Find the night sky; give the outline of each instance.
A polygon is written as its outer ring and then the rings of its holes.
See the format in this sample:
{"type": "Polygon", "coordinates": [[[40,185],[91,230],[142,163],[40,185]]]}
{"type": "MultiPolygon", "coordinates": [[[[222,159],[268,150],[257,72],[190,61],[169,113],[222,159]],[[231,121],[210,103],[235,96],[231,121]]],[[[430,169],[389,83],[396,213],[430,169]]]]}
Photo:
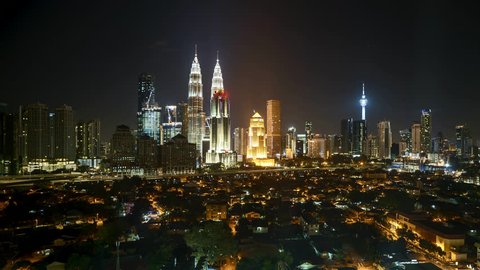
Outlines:
{"type": "Polygon", "coordinates": [[[348,117],[360,118],[361,83],[365,80],[368,100],[367,119],[371,133],[379,120],[390,120],[396,139],[399,130],[419,119],[421,108],[432,108],[433,133],[440,131],[453,138],[455,124],[467,123],[476,139],[480,133],[479,113],[480,83],[480,18],[477,7],[461,2],[423,1],[320,1],[291,1],[287,4],[279,1],[122,1],[11,1],[0,12],[0,101],[8,104],[9,110],[14,111],[20,105],[40,101],[52,109],[62,104],[73,105],[78,120],[100,119],[104,128],[103,135],[110,137],[116,125],[123,123],[135,128],[137,75],[142,72],[152,73],[155,77],[157,100],[161,105],[187,100],[188,77],[194,51],[194,44],[198,44],[199,58],[203,74],[205,105],[207,109],[216,51],[219,50],[225,88],[231,96],[232,127],[246,126],[254,109],[265,115],[266,99],[281,99],[283,128],[293,125],[302,131],[305,120],[311,120],[317,133],[339,133],[341,119],[348,117]]]}

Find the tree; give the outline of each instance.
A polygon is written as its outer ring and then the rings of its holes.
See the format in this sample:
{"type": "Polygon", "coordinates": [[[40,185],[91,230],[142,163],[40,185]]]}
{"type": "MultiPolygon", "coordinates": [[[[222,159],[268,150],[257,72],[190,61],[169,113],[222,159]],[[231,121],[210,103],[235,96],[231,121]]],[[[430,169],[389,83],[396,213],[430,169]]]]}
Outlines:
{"type": "Polygon", "coordinates": [[[422,239],[419,241],[420,247],[421,247],[427,250],[432,253],[435,253],[441,256],[444,256],[446,253],[438,246],[426,240],[422,239]]]}
{"type": "Polygon", "coordinates": [[[103,241],[109,244],[113,244],[115,241],[119,240],[120,237],[124,236],[126,232],[129,228],[129,226],[125,219],[117,219],[113,221],[102,226],[97,233],[98,238],[103,241]]]}
{"type": "Polygon", "coordinates": [[[230,257],[236,255],[237,251],[237,243],[233,238],[227,226],[221,222],[206,222],[200,226],[194,226],[191,231],[185,234],[185,240],[187,244],[193,251],[194,256],[199,259],[205,257],[209,265],[215,265],[220,263],[230,257]]]}
{"type": "Polygon", "coordinates": [[[91,259],[89,256],[85,255],[81,255],[77,253],[73,253],[73,254],[69,256],[66,266],[66,270],[88,270],[90,267],[91,263],[91,259]]]}
{"type": "Polygon", "coordinates": [[[288,269],[292,264],[293,260],[292,255],[288,252],[285,251],[281,252],[276,251],[273,255],[269,252],[265,252],[259,251],[254,257],[248,258],[243,258],[237,265],[237,270],[247,270],[252,269],[269,270],[284,269],[288,269]]]}
{"type": "Polygon", "coordinates": [[[151,270],[164,269],[165,267],[173,264],[173,253],[174,247],[171,245],[163,244],[159,244],[154,251],[147,255],[146,260],[148,269],[151,270]]]}

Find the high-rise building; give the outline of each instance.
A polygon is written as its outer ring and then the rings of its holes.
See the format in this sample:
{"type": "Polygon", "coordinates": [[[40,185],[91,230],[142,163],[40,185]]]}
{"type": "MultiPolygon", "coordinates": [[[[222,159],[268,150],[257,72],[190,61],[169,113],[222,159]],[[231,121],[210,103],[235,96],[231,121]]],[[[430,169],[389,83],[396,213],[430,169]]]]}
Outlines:
{"type": "Polygon", "coordinates": [[[236,165],[236,154],[231,149],[231,130],[230,107],[230,101],[227,92],[224,90],[222,73],[218,58],[218,54],[212,80],[210,106],[210,145],[209,150],[206,155],[206,163],[212,164],[217,163],[223,163],[226,168],[231,167],[236,165]]]}
{"type": "Polygon", "coordinates": [[[162,110],[160,106],[153,102],[153,103],[145,105],[141,110],[141,114],[139,116],[138,121],[137,137],[141,136],[146,135],[154,139],[158,145],[162,143],[161,138],[162,133],[161,118],[161,112],[162,110]]]}
{"type": "Polygon", "coordinates": [[[35,103],[27,106],[24,111],[21,112],[20,126],[23,139],[20,141],[25,144],[20,147],[26,150],[22,159],[24,164],[33,161],[44,161],[48,159],[49,155],[50,131],[48,117],[48,108],[45,104],[35,103]]]}
{"type": "Polygon", "coordinates": [[[308,146],[307,147],[308,142],[307,135],[303,133],[304,134],[297,134],[296,152],[296,156],[299,157],[301,157],[307,154],[308,148],[307,150],[308,146]]]}
{"type": "Polygon", "coordinates": [[[340,153],[342,140],[341,136],[335,135],[328,135],[326,139],[326,144],[325,149],[326,147],[325,153],[325,157],[328,158],[332,155],[335,154],[340,153]]]}
{"type": "Polygon", "coordinates": [[[138,80],[137,99],[138,97],[137,104],[137,114],[141,114],[142,110],[142,109],[145,105],[151,103],[151,100],[154,96],[154,92],[153,79],[152,75],[145,73],[143,73],[139,75],[138,80]]]}
{"type": "Polygon", "coordinates": [[[256,111],[250,119],[248,134],[247,159],[251,160],[258,166],[274,166],[274,159],[267,158],[266,136],[265,129],[264,120],[261,115],[256,111]]]}
{"type": "Polygon", "coordinates": [[[431,110],[429,109],[423,109],[421,113],[421,131],[420,135],[421,139],[421,152],[426,153],[431,153],[432,144],[431,135],[432,130],[431,117],[431,110]]]}
{"type": "Polygon", "coordinates": [[[352,155],[359,156],[365,153],[367,136],[366,121],[364,120],[355,120],[354,122],[353,120],[352,139],[352,155]]]}
{"type": "Polygon", "coordinates": [[[180,134],[178,134],[171,139],[171,140],[160,146],[161,152],[161,165],[163,173],[172,174],[185,174],[194,173],[196,168],[197,160],[197,156],[195,147],[195,143],[189,143],[186,137],[180,134]]]}
{"type": "Polygon", "coordinates": [[[177,105],[177,113],[176,111],[177,117],[177,122],[181,122],[182,124],[181,134],[185,136],[186,138],[188,131],[187,133],[188,127],[188,107],[187,103],[183,102],[179,102],[177,105]]]}
{"type": "Polygon", "coordinates": [[[327,154],[328,150],[326,149],[327,147],[327,140],[324,138],[319,134],[313,134],[311,139],[308,140],[308,151],[307,156],[311,158],[327,158],[329,154],[327,154]]]}
{"type": "Polygon", "coordinates": [[[304,147],[305,154],[309,153],[308,152],[308,140],[312,138],[313,138],[312,127],[312,122],[310,121],[306,121],[305,124],[305,133],[306,137],[304,147]]]}
{"type": "Polygon", "coordinates": [[[365,85],[363,82],[362,87],[362,96],[360,100],[359,101],[362,108],[362,118],[360,118],[364,121],[366,121],[366,108],[368,101],[365,94],[365,85]]]}
{"type": "Polygon", "coordinates": [[[350,153],[352,152],[353,144],[353,118],[348,118],[346,119],[342,119],[341,122],[341,134],[342,138],[341,151],[343,153],[350,153]]]}
{"type": "Polygon", "coordinates": [[[267,157],[272,158],[280,157],[282,151],[281,124],[281,115],[280,100],[267,100],[267,109],[266,126],[267,132],[266,136],[267,146],[267,157]]]}
{"type": "Polygon", "coordinates": [[[153,84],[153,77],[149,74],[143,73],[139,75],[138,82],[137,96],[138,100],[137,117],[137,137],[142,137],[140,136],[146,135],[154,139],[157,144],[161,144],[161,113],[162,109],[158,105],[155,100],[155,90],[153,84]]]}
{"type": "Polygon", "coordinates": [[[367,137],[366,155],[370,158],[374,159],[379,158],[379,151],[378,140],[377,136],[373,135],[374,134],[369,134],[367,137]]]}
{"type": "Polygon", "coordinates": [[[470,132],[467,126],[465,125],[458,125],[455,127],[456,141],[456,150],[457,156],[461,157],[466,158],[470,157],[472,154],[473,140],[470,134],[470,132]]]}
{"type": "Polygon", "coordinates": [[[0,104],[0,175],[8,175],[17,174],[18,170],[17,157],[17,128],[16,119],[15,115],[6,111],[6,104],[0,104]]]}
{"type": "Polygon", "coordinates": [[[202,77],[201,70],[197,54],[197,50],[195,46],[195,52],[194,59],[192,63],[191,70],[189,78],[189,87],[187,113],[187,133],[188,142],[195,144],[197,153],[197,165],[199,165],[202,158],[203,149],[202,140],[204,139],[205,129],[205,113],[203,109],[203,90],[202,77]]]}
{"type": "Polygon", "coordinates": [[[118,125],[115,132],[113,135],[112,134],[110,156],[111,154],[111,166],[113,172],[127,172],[131,170],[135,165],[135,158],[136,154],[135,149],[135,138],[131,130],[128,126],[124,125],[118,125]]]}
{"type": "Polygon", "coordinates": [[[296,150],[297,148],[296,143],[297,145],[297,139],[296,128],[294,127],[290,127],[287,131],[285,138],[285,157],[288,159],[293,159],[295,156],[296,150]]]}
{"type": "Polygon", "coordinates": [[[442,132],[438,132],[436,137],[433,137],[432,140],[432,153],[435,154],[440,155],[444,153],[444,151],[448,151],[447,150],[444,144],[445,143],[445,139],[442,132]]]}
{"type": "Polygon", "coordinates": [[[74,122],[73,110],[71,106],[63,105],[55,110],[54,120],[55,130],[54,142],[55,148],[55,159],[65,161],[75,161],[76,157],[75,125],[74,122]]]}
{"type": "Polygon", "coordinates": [[[410,152],[411,154],[412,152],[412,130],[407,128],[399,131],[400,137],[399,149],[400,155],[404,156],[408,156],[410,152]]]}
{"type": "Polygon", "coordinates": [[[97,168],[102,155],[101,151],[100,130],[100,120],[92,120],[88,122],[82,122],[77,123],[76,128],[76,157],[79,164],[82,165],[97,168]]]}
{"type": "Polygon", "coordinates": [[[411,133],[412,149],[412,153],[417,154],[419,154],[421,151],[421,124],[419,123],[413,123],[411,129],[411,133]]]}
{"type": "Polygon", "coordinates": [[[182,132],[182,128],[183,124],[182,123],[183,112],[179,110],[176,105],[165,105],[162,115],[162,129],[161,127],[162,135],[161,142],[162,144],[168,141],[178,134],[182,132]]]}
{"type": "Polygon", "coordinates": [[[151,137],[145,134],[137,138],[137,156],[136,154],[138,166],[144,170],[144,172],[151,173],[155,173],[156,169],[159,165],[158,158],[159,147],[156,141],[151,137]]]}
{"type": "Polygon", "coordinates": [[[266,144],[265,137],[265,131],[264,120],[258,112],[255,112],[251,118],[250,121],[248,136],[249,136],[247,152],[247,159],[258,159],[267,158],[266,144]]]}
{"type": "Polygon", "coordinates": [[[391,159],[392,135],[390,123],[389,121],[382,121],[377,124],[378,132],[378,146],[379,158],[386,159],[391,159]]]}
{"type": "Polygon", "coordinates": [[[237,154],[242,155],[247,155],[248,139],[248,129],[238,127],[234,129],[234,150],[237,154]]]}

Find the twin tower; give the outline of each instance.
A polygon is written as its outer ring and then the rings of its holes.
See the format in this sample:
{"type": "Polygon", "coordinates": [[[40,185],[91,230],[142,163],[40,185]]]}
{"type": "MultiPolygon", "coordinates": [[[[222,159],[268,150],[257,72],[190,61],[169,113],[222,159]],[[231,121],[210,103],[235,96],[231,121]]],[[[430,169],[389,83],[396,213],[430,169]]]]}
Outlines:
{"type": "Polygon", "coordinates": [[[236,153],[231,150],[231,134],[230,103],[227,92],[224,90],[222,73],[219,62],[218,53],[214,69],[211,88],[210,103],[210,117],[208,122],[203,109],[203,88],[201,70],[198,58],[197,49],[195,46],[195,54],[191,69],[189,80],[189,87],[187,117],[187,126],[188,142],[196,144],[197,154],[200,164],[203,153],[203,142],[209,140],[209,149],[206,153],[205,162],[208,164],[222,163],[227,167],[235,166],[237,159],[236,153]],[[206,131],[209,127],[209,132],[206,131]]]}

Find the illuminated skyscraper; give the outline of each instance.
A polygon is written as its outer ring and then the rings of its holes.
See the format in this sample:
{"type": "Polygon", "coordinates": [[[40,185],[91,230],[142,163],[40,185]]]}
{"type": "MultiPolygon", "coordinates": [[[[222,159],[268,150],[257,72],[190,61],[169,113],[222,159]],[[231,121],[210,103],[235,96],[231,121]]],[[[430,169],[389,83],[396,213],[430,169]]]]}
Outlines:
{"type": "Polygon", "coordinates": [[[178,108],[184,108],[174,105],[165,105],[162,116],[163,120],[162,121],[162,144],[167,142],[173,138],[173,137],[182,132],[182,124],[181,120],[184,113],[178,108]]]}
{"type": "Polygon", "coordinates": [[[365,121],[366,119],[366,108],[368,101],[365,94],[365,85],[363,82],[362,87],[362,96],[360,100],[360,104],[362,108],[362,120],[365,121]]]}
{"type": "Polygon", "coordinates": [[[249,136],[247,152],[247,158],[252,159],[261,158],[265,158],[267,157],[265,137],[265,131],[264,120],[258,112],[255,112],[253,116],[252,116],[250,120],[249,131],[249,136]]]}
{"type": "Polygon", "coordinates": [[[238,127],[234,129],[234,151],[238,154],[242,155],[246,155],[247,153],[248,139],[248,134],[247,129],[238,127]]]}
{"type": "Polygon", "coordinates": [[[293,159],[295,156],[296,150],[297,148],[296,143],[297,145],[297,139],[296,128],[294,127],[290,127],[287,131],[285,138],[285,157],[288,159],[293,159]]]}
{"type": "Polygon", "coordinates": [[[205,113],[203,109],[203,90],[202,77],[200,65],[198,60],[197,51],[195,46],[195,52],[194,59],[192,63],[191,70],[189,78],[189,87],[187,113],[187,134],[188,142],[195,144],[197,153],[197,157],[200,161],[202,158],[201,154],[202,152],[202,141],[204,137],[205,131],[205,113]]]}
{"type": "Polygon", "coordinates": [[[413,153],[417,154],[421,152],[421,125],[418,123],[413,123],[411,129],[412,148],[412,153],[413,153]]]}
{"type": "Polygon", "coordinates": [[[308,154],[308,141],[313,138],[312,127],[312,122],[310,121],[306,121],[305,124],[305,137],[304,150],[304,154],[308,154]]]}
{"type": "Polygon", "coordinates": [[[431,141],[432,143],[431,136],[432,129],[431,120],[431,110],[429,109],[423,109],[421,115],[421,134],[420,132],[421,140],[421,152],[426,153],[431,153],[431,141]]]}
{"type": "Polygon", "coordinates": [[[138,80],[137,99],[138,97],[137,104],[137,113],[141,113],[141,109],[143,108],[144,104],[148,103],[150,99],[154,96],[154,92],[153,79],[152,75],[145,73],[143,73],[139,75],[138,80]]]}
{"type": "Polygon", "coordinates": [[[354,122],[353,120],[352,139],[352,155],[359,156],[365,153],[366,151],[366,144],[367,136],[366,121],[364,120],[355,120],[354,122]]]}
{"type": "Polygon", "coordinates": [[[373,135],[374,134],[370,134],[367,136],[366,149],[367,147],[366,152],[367,157],[372,158],[377,158],[379,157],[379,153],[378,140],[377,136],[373,135]]]}
{"type": "Polygon", "coordinates": [[[379,158],[386,159],[391,159],[392,135],[390,123],[389,121],[382,121],[377,124],[378,132],[378,146],[379,158]]]}
{"type": "Polygon", "coordinates": [[[137,137],[142,137],[140,136],[146,135],[154,139],[158,146],[162,143],[160,139],[161,139],[161,108],[155,103],[151,104],[147,104],[142,108],[141,113],[138,119],[139,120],[138,124],[137,137]]]}
{"type": "Polygon", "coordinates": [[[327,144],[327,140],[324,138],[319,134],[312,134],[311,138],[308,141],[308,151],[307,156],[311,158],[326,158],[327,156],[327,152],[326,148],[327,144]]]}
{"type": "Polygon", "coordinates": [[[212,164],[217,163],[223,163],[227,168],[236,165],[236,154],[231,149],[230,101],[223,85],[223,79],[218,57],[218,54],[212,80],[210,106],[210,148],[206,155],[206,163],[212,164]]]}
{"type": "Polygon", "coordinates": [[[251,118],[248,133],[247,159],[251,159],[257,166],[274,166],[274,159],[267,159],[267,152],[265,136],[265,129],[264,120],[261,115],[256,111],[251,118]]]}
{"type": "Polygon", "coordinates": [[[280,100],[267,100],[267,113],[266,124],[267,134],[266,138],[267,144],[267,156],[270,158],[274,158],[281,155],[282,150],[281,127],[281,115],[280,100]]]}
{"type": "Polygon", "coordinates": [[[54,135],[55,149],[54,153],[57,160],[74,161],[76,156],[75,126],[74,121],[73,115],[73,111],[71,106],[64,105],[55,109],[54,122],[54,135]]]}
{"type": "Polygon", "coordinates": [[[22,116],[20,125],[24,139],[20,142],[25,144],[24,145],[25,152],[22,151],[25,156],[22,157],[22,162],[25,164],[31,161],[47,160],[49,156],[50,135],[49,137],[50,132],[48,118],[48,107],[44,104],[37,103],[35,104],[28,105],[25,110],[21,112],[22,116]]]}
{"type": "Polygon", "coordinates": [[[466,125],[458,125],[455,127],[456,133],[456,148],[457,156],[461,157],[466,158],[470,157],[472,155],[472,151],[473,141],[471,137],[470,132],[466,125]]]}
{"type": "Polygon", "coordinates": [[[399,131],[400,135],[400,139],[399,148],[400,154],[404,156],[408,156],[410,152],[411,154],[412,152],[412,133],[411,129],[405,129],[399,131]]]}
{"type": "Polygon", "coordinates": [[[342,135],[341,152],[344,153],[350,153],[352,152],[353,144],[353,118],[348,118],[346,119],[342,119],[341,122],[341,137],[342,135]]]}
{"type": "Polygon", "coordinates": [[[157,144],[161,144],[161,107],[156,103],[155,98],[155,90],[153,84],[153,78],[150,74],[142,73],[139,77],[138,88],[137,92],[138,96],[137,123],[137,137],[139,138],[145,135],[149,136],[155,140],[157,144]]]}
{"type": "Polygon", "coordinates": [[[81,122],[77,123],[75,133],[76,131],[76,157],[79,164],[85,166],[94,167],[98,167],[101,155],[100,128],[100,120],[93,120],[88,122],[81,122]]]}

